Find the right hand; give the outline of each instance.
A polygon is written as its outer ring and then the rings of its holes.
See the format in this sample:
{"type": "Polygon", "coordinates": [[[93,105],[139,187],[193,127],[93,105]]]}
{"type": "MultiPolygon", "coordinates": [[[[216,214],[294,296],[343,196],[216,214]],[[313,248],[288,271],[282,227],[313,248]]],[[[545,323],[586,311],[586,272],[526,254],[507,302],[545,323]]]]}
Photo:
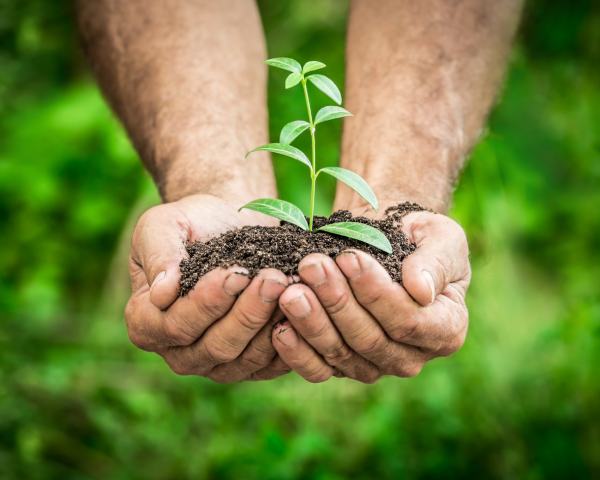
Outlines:
{"type": "Polygon", "coordinates": [[[179,264],[186,254],[185,243],[189,241],[206,240],[229,230],[246,225],[268,225],[271,220],[267,217],[255,215],[251,212],[239,212],[225,201],[210,195],[193,195],[174,202],[153,207],[142,215],[134,229],[129,263],[132,291],[125,313],[129,337],[134,344],[143,350],[156,352],[162,356],[174,372],[179,374],[205,376],[215,381],[227,383],[250,379],[270,379],[288,372],[289,368],[279,359],[271,341],[271,326],[283,317],[277,307],[279,297],[289,283],[283,272],[266,268],[250,281],[244,269],[237,267],[215,269],[204,275],[185,297],[178,297],[180,275],[179,264]]]}

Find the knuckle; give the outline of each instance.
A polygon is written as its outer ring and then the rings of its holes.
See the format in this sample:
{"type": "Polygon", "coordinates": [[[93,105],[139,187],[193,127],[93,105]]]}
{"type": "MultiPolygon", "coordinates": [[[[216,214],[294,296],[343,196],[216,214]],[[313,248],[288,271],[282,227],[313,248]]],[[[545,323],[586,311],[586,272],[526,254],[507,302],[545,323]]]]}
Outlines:
{"type": "Polygon", "coordinates": [[[192,375],[194,372],[190,365],[168,357],[165,357],[165,360],[170,369],[177,375],[181,376],[185,376],[192,375]]]}
{"type": "Polygon", "coordinates": [[[176,322],[171,319],[165,319],[164,326],[165,334],[170,344],[180,346],[184,345],[188,345],[193,342],[194,339],[189,336],[183,329],[179,322],[176,322]]]}
{"type": "Polygon", "coordinates": [[[396,342],[401,343],[408,337],[411,337],[416,331],[419,325],[419,324],[414,317],[408,317],[404,322],[400,322],[395,325],[389,329],[388,334],[390,338],[396,342]]]}
{"type": "Polygon", "coordinates": [[[225,372],[214,370],[210,372],[205,376],[214,382],[220,384],[230,384],[234,383],[239,380],[239,379],[232,376],[225,372]]]}
{"type": "Polygon", "coordinates": [[[407,363],[403,363],[395,367],[394,371],[394,375],[404,378],[411,378],[417,376],[422,370],[424,364],[420,362],[409,362],[407,363]]]}
{"type": "Polygon", "coordinates": [[[340,343],[334,346],[323,353],[323,357],[327,363],[334,365],[346,363],[353,357],[351,350],[344,344],[340,342],[340,343]]]}
{"type": "Polygon", "coordinates": [[[331,297],[326,299],[323,304],[325,308],[330,315],[339,315],[348,307],[350,299],[350,294],[348,289],[344,288],[344,289],[338,292],[333,293],[331,297]]]}
{"type": "Polygon", "coordinates": [[[200,317],[205,318],[218,318],[222,316],[223,312],[223,306],[221,302],[215,301],[215,298],[205,298],[200,301],[195,303],[196,309],[200,317]]]}
{"type": "Polygon", "coordinates": [[[143,350],[150,351],[151,344],[135,313],[135,305],[134,307],[135,300],[131,298],[128,303],[125,310],[125,316],[128,338],[133,345],[143,350]]]}
{"type": "Polygon", "coordinates": [[[249,368],[255,370],[267,366],[270,361],[271,361],[275,354],[274,350],[270,352],[263,351],[256,348],[255,348],[243,353],[240,359],[240,362],[244,368],[249,368]]]}
{"type": "Polygon", "coordinates": [[[261,316],[258,312],[253,312],[247,309],[236,309],[234,314],[237,321],[243,328],[247,330],[254,331],[260,329],[268,320],[267,316],[261,316]]]}
{"type": "Polygon", "coordinates": [[[366,307],[370,307],[380,301],[387,292],[385,289],[375,288],[371,287],[376,283],[371,283],[368,279],[368,274],[365,278],[366,282],[361,282],[361,285],[359,286],[360,298],[359,300],[361,304],[366,307]]]}
{"type": "Polygon", "coordinates": [[[441,356],[448,356],[453,354],[460,350],[464,344],[466,336],[465,334],[459,334],[452,337],[446,343],[443,347],[439,349],[437,353],[441,356]]]}
{"type": "Polygon", "coordinates": [[[213,342],[209,342],[204,344],[204,352],[209,362],[215,365],[227,363],[235,359],[237,355],[230,349],[213,342]]]}
{"type": "Polygon", "coordinates": [[[324,368],[321,368],[313,372],[308,373],[305,378],[308,382],[313,383],[321,383],[327,381],[331,377],[332,373],[328,370],[324,368]]]}
{"type": "Polygon", "coordinates": [[[460,350],[464,344],[466,338],[468,323],[468,313],[466,308],[462,308],[457,311],[449,315],[447,322],[448,333],[446,338],[441,347],[436,350],[436,353],[441,356],[448,356],[460,350]]]}
{"type": "Polygon", "coordinates": [[[307,323],[305,327],[306,331],[304,334],[305,339],[310,341],[318,339],[321,337],[323,337],[331,326],[327,321],[323,321],[318,323],[315,322],[307,323]]]}
{"type": "Polygon", "coordinates": [[[137,300],[135,296],[131,296],[128,301],[125,307],[124,314],[126,324],[129,328],[129,326],[134,320],[136,316],[136,312],[138,308],[137,304],[137,300]]]}
{"type": "Polygon", "coordinates": [[[381,378],[381,374],[378,370],[372,369],[370,369],[362,374],[360,379],[359,379],[362,383],[369,384],[374,384],[381,378]]]}
{"type": "Polygon", "coordinates": [[[145,350],[149,350],[150,345],[145,336],[136,328],[128,327],[128,337],[131,343],[138,348],[145,350]]]}
{"type": "Polygon", "coordinates": [[[369,335],[359,339],[356,343],[356,349],[358,353],[365,355],[371,355],[380,352],[385,351],[387,343],[383,335],[369,335]]]}
{"type": "Polygon", "coordinates": [[[436,254],[431,256],[430,261],[432,262],[431,266],[432,270],[431,272],[434,277],[434,282],[437,276],[438,285],[448,285],[448,268],[445,263],[445,262],[440,256],[436,254]]]}

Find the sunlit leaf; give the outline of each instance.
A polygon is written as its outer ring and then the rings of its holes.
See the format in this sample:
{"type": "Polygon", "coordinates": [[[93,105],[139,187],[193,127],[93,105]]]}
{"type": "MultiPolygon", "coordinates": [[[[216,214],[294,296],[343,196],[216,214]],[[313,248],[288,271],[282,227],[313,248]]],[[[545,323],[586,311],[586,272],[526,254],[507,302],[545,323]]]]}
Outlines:
{"type": "Polygon", "coordinates": [[[325,167],[320,169],[318,173],[326,173],[341,181],[353,189],[362,197],[376,210],[378,209],[378,201],[374,192],[365,180],[358,174],[350,170],[339,167],[325,167]]]}
{"type": "Polygon", "coordinates": [[[297,207],[289,202],[277,199],[264,198],[251,201],[239,209],[247,209],[259,212],[279,219],[295,225],[305,230],[308,230],[308,224],[302,211],[297,207]]]}
{"type": "Polygon", "coordinates": [[[315,119],[315,125],[326,121],[349,116],[353,116],[350,112],[343,108],[338,106],[327,106],[320,109],[317,113],[315,119]]]}
{"type": "Polygon", "coordinates": [[[307,157],[302,151],[295,147],[282,143],[271,143],[256,148],[249,152],[246,156],[247,156],[254,152],[259,151],[267,151],[283,155],[294,159],[301,162],[307,166],[312,170],[312,165],[310,161],[307,157]]]}
{"type": "Polygon", "coordinates": [[[338,88],[335,84],[331,79],[324,75],[318,74],[314,74],[307,77],[315,86],[325,94],[335,101],[338,105],[342,103],[342,97],[340,92],[338,88]]]}
{"type": "Polygon", "coordinates": [[[285,88],[288,89],[293,87],[298,84],[301,80],[303,76],[299,73],[295,72],[289,74],[285,81],[285,88]]]}
{"type": "Polygon", "coordinates": [[[290,58],[282,57],[277,57],[279,58],[274,58],[266,60],[265,63],[270,66],[292,72],[301,73],[302,71],[302,66],[295,60],[290,58]]]}
{"type": "Polygon", "coordinates": [[[302,133],[310,127],[310,125],[308,122],[301,120],[296,120],[298,121],[293,121],[285,125],[282,129],[280,135],[280,143],[285,144],[290,144],[302,133]]]}
{"type": "Polygon", "coordinates": [[[323,63],[318,61],[309,61],[304,64],[302,71],[303,74],[309,73],[309,72],[321,69],[326,67],[327,66],[323,63]]]}
{"type": "Polygon", "coordinates": [[[354,222],[340,222],[326,225],[317,229],[317,231],[322,231],[350,238],[366,243],[383,251],[389,254],[393,253],[392,246],[387,238],[382,232],[375,228],[365,224],[354,222]]]}

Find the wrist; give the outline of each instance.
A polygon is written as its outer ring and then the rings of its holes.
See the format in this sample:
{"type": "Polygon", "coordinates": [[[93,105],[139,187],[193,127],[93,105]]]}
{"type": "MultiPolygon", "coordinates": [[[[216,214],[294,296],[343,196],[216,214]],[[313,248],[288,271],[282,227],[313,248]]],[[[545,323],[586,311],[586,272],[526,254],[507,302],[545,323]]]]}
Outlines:
{"type": "Polygon", "coordinates": [[[388,207],[395,206],[401,203],[406,202],[416,203],[425,209],[429,209],[435,212],[444,213],[448,211],[448,201],[442,197],[416,189],[398,187],[397,185],[378,187],[371,184],[379,202],[379,207],[376,212],[370,204],[357,194],[349,189],[338,186],[334,203],[334,211],[342,209],[351,211],[355,215],[365,216],[373,218],[381,218],[385,215],[385,211],[388,207]],[[380,193],[385,191],[385,195],[380,193]]]}
{"type": "Polygon", "coordinates": [[[255,140],[248,141],[241,135],[229,137],[225,139],[220,138],[216,132],[207,130],[201,134],[189,139],[178,137],[170,147],[163,142],[161,147],[156,149],[155,153],[157,169],[152,174],[163,201],[170,202],[189,196],[197,194],[211,195],[222,199],[238,207],[256,198],[265,197],[273,197],[277,195],[272,167],[269,155],[265,153],[257,154],[250,159],[244,158],[249,148],[245,144],[254,144],[255,140]]]}
{"type": "Polygon", "coordinates": [[[277,196],[274,184],[272,188],[265,187],[261,188],[257,188],[250,184],[247,179],[243,179],[238,176],[231,176],[223,177],[216,175],[207,176],[201,174],[194,178],[194,175],[187,176],[167,175],[163,182],[157,182],[157,186],[159,190],[163,202],[172,202],[180,200],[186,197],[201,195],[218,198],[237,208],[257,198],[271,197],[272,198],[277,196]]]}

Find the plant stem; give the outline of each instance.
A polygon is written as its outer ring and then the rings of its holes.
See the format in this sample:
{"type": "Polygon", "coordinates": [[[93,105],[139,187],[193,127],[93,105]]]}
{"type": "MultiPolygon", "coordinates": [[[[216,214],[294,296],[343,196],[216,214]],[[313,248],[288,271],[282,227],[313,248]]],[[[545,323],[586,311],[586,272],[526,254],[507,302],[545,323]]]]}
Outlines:
{"type": "Polygon", "coordinates": [[[311,145],[312,154],[311,157],[312,168],[311,173],[311,185],[309,219],[309,232],[313,230],[314,205],[315,201],[316,185],[316,141],[315,137],[316,129],[313,120],[310,102],[307,87],[307,83],[306,78],[302,77],[302,85],[307,109],[308,117],[310,125],[311,145]]]}

